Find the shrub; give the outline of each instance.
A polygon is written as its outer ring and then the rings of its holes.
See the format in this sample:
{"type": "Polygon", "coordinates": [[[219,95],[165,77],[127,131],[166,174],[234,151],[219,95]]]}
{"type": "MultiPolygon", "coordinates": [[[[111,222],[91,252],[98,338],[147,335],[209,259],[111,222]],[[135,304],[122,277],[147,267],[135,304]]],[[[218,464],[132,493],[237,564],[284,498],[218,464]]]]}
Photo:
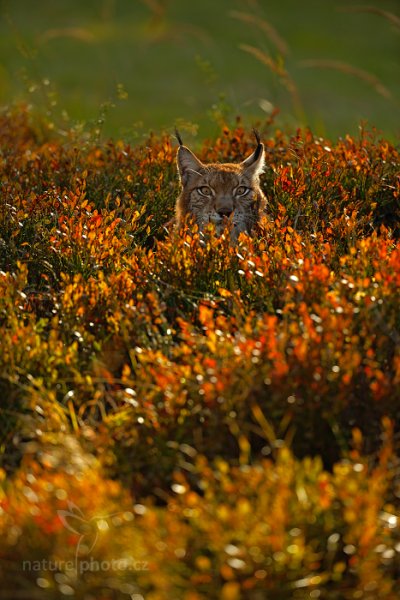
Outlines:
{"type": "MultiPolygon", "coordinates": [[[[19,108],[0,116],[0,354],[2,403],[0,425],[4,489],[0,526],[4,540],[4,590],[17,585],[27,595],[37,595],[37,586],[51,598],[64,593],[86,598],[145,594],[145,598],[251,598],[355,598],[394,598],[399,583],[397,518],[399,497],[397,447],[400,389],[400,343],[399,153],[391,144],[363,131],[357,140],[348,136],[334,143],[301,130],[292,136],[264,131],[268,167],[263,183],[268,200],[268,212],[254,239],[242,234],[236,246],[210,232],[201,235],[190,222],[179,233],[163,227],[173,214],[177,185],[173,149],[169,137],[151,137],[143,146],[131,147],[119,141],[78,140],[73,131],[62,140],[35,127],[28,110],[19,108]],[[122,512],[135,518],[83,555],[98,560],[143,556],[149,567],[110,575],[89,570],[79,579],[73,569],[25,573],[19,581],[20,561],[47,558],[65,562],[76,554],[76,536],[68,547],[68,530],[60,517],[68,511],[97,524],[101,515],[122,512]]],[[[224,129],[218,139],[198,151],[204,160],[240,160],[254,143],[239,123],[235,130],[224,129]]],[[[106,518],[98,531],[108,531],[106,518]]]]}

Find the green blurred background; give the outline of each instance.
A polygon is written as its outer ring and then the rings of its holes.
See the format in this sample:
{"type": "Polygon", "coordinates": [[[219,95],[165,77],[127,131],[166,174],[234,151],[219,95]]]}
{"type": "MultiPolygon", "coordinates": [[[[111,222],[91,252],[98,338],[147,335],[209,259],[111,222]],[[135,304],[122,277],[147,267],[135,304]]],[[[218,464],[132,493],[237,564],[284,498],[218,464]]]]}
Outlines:
{"type": "Polygon", "coordinates": [[[398,140],[400,131],[400,0],[366,0],[366,4],[349,0],[203,0],[198,2],[181,0],[0,0],[0,104],[4,106],[16,101],[26,101],[46,111],[58,128],[63,120],[77,126],[101,129],[102,135],[133,139],[151,131],[171,130],[176,123],[192,138],[202,139],[219,131],[221,120],[233,121],[237,115],[242,115],[246,126],[267,119],[275,108],[279,109],[276,125],[292,129],[299,125],[309,125],[317,133],[331,137],[356,133],[361,121],[366,121],[391,139],[398,140]]]}

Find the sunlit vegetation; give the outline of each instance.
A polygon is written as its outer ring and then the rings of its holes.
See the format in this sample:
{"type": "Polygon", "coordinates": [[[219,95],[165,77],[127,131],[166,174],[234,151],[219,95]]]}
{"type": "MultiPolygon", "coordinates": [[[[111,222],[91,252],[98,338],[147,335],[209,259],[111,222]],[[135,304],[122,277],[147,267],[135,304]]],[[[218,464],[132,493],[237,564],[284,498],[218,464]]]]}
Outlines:
{"type": "MultiPolygon", "coordinates": [[[[0,434],[1,438],[0,571],[3,589],[25,598],[127,598],[151,600],[374,599],[397,599],[400,582],[400,469],[398,447],[400,404],[400,261],[399,233],[400,157],[398,149],[369,130],[331,142],[302,129],[291,136],[261,125],[268,167],[263,180],[269,211],[254,239],[242,235],[236,247],[209,232],[201,236],[190,222],[179,234],[164,225],[171,219],[178,187],[174,139],[151,137],[141,146],[79,138],[72,130],[62,138],[33,123],[29,110],[18,107],[0,118],[0,434]]],[[[206,141],[198,154],[206,161],[239,160],[250,152],[254,140],[238,121],[236,128],[224,128],[217,139],[206,141]]]]}

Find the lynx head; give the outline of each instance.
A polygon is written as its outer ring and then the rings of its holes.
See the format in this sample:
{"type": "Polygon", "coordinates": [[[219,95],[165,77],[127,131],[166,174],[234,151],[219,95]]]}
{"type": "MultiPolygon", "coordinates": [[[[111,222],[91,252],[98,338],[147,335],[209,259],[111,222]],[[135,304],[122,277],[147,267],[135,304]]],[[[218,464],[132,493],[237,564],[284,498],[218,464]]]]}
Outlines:
{"type": "Polygon", "coordinates": [[[257,146],[254,152],[240,163],[218,163],[204,164],[196,157],[190,149],[183,145],[180,137],[177,132],[179,144],[177,160],[182,189],[176,203],[176,220],[179,227],[187,215],[193,216],[202,232],[209,222],[214,224],[218,235],[228,226],[232,241],[236,241],[240,232],[251,234],[254,227],[259,221],[265,208],[266,200],[260,187],[259,178],[264,166],[264,147],[256,133],[257,146]]]}

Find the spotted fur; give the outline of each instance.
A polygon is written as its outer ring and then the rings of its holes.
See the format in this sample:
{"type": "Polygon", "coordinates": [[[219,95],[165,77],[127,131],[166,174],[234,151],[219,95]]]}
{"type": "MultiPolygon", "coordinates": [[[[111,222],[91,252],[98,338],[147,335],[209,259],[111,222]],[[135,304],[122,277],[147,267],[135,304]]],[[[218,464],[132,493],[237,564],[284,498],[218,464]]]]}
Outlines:
{"type": "Polygon", "coordinates": [[[219,236],[227,226],[231,229],[231,240],[236,241],[240,232],[244,232],[251,235],[265,210],[266,204],[266,199],[261,189],[259,179],[264,167],[264,147],[256,134],[258,144],[256,150],[246,159],[240,163],[218,163],[204,164],[196,157],[190,149],[183,145],[178,132],[177,137],[180,144],[177,154],[177,162],[182,188],[176,202],[176,222],[179,227],[188,215],[193,216],[201,232],[210,222],[215,225],[216,232],[219,236]]]}

